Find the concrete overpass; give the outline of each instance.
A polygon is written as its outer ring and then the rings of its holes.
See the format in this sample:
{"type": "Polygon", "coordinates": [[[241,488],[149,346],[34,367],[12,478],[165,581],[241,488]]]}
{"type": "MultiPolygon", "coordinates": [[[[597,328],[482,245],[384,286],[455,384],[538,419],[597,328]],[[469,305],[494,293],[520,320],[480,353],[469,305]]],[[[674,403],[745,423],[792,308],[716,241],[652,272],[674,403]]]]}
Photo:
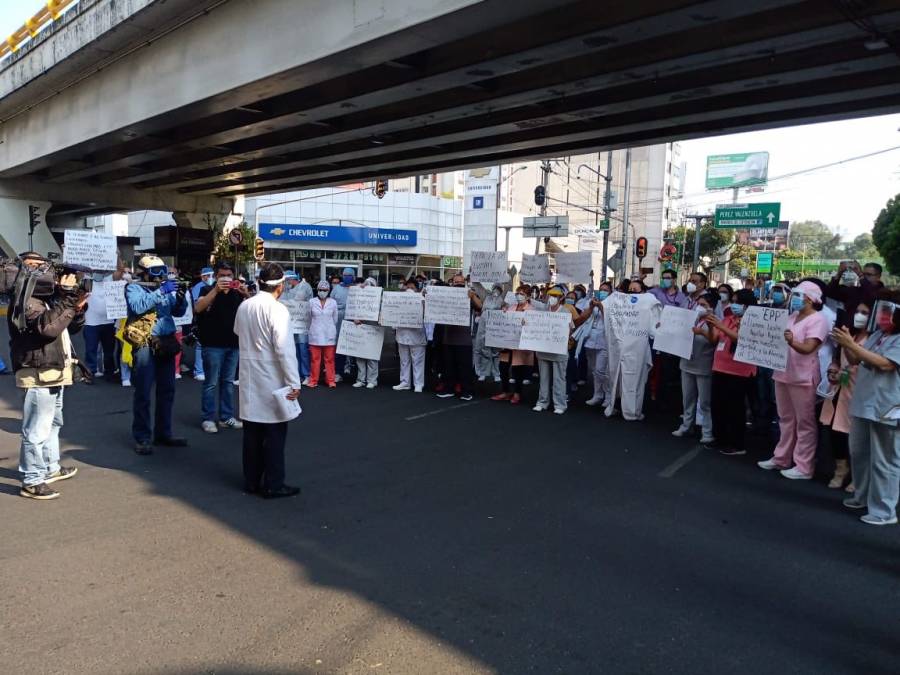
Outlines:
{"type": "Polygon", "coordinates": [[[74,215],[127,208],[226,213],[237,195],[276,192],[385,176],[398,176],[716,134],[900,111],[900,2],[896,0],[629,0],[303,0],[85,0],[29,48],[7,60],[0,71],[0,196],[45,200],[74,215]]]}

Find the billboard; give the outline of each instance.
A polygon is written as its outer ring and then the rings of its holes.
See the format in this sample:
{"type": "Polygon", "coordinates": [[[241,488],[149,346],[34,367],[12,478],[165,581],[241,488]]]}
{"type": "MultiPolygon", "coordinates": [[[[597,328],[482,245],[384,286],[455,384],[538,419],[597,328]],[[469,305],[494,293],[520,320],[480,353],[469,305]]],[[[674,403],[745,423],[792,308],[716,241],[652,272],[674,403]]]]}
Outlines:
{"type": "Polygon", "coordinates": [[[713,155],[707,157],[706,189],[724,189],[763,184],[767,183],[769,152],[754,152],[723,155],[713,155]]]}
{"type": "Polygon", "coordinates": [[[778,227],[774,229],[766,228],[752,228],[748,230],[738,231],[736,237],[738,243],[751,246],[757,250],[764,250],[781,251],[788,247],[789,221],[780,221],[778,227]]]}

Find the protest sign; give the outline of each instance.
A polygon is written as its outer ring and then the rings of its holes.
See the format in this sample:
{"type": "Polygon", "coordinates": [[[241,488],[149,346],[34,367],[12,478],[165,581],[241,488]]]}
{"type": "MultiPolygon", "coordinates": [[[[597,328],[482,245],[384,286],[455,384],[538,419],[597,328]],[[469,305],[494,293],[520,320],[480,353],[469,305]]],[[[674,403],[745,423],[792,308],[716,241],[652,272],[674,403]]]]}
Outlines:
{"type": "Polygon", "coordinates": [[[336,351],[339,354],[370,360],[380,360],[382,351],[384,336],[384,331],[383,327],[366,324],[356,324],[352,321],[345,320],[342,323],[336,351]]]}
{"type": "Polygon", "coordinates": [[[95,282],[91,295],[96,295],[100,294],[104,298],[106,306],[106,318],[109,320],[115,320],[127,318],[127,305],[125,295],[126,280],[117,281],[95,282]]]}
{"type": "Polygon", "coordinates": [[[658,307],[659,303],[651,294],[629,294],[616,292],[603,301],[606,332],[608,341],[616,341],[622,344],[622,348],[629,348],[632,343],[646,344],[649,335],[651,322],[656,320],[659,315],[649,310],[654,306],[658,307]]]}
{"type": "Polygon", "coordinates": [[[186,297],[187,308],[183,316],[179,317],[173,317],[174,323],[176,327],[180,327],[192,324],[193,320],[193,313],[190,293],[186,297]]]}
{"type": "Polygon", "coordinates": [[[582,252],[562,253],[557,253],[555,256],[557,277],[556,279],[557,283],[589,283],[590,279],[590,274],[593,268],[593,253],[590,251],[580,251],[582,252]]]}
{"type": "Polygon", "coordinates": [[[371,321],[378,321],[380,313],[380,307],[383,288],[372,286],[353,286],[348,289],[345,317],[350,320],[371,321]]]}
{"type": "Polygon", "coordinates": [[[776,370],[784,371],[787,365],[789,347],[783,335],[788,326],[789,310],[755,306],[751,306],[746,309],[739,328],[737,345],[734,360],[776,370]]]}
{"type": "Polygon", "coordinates": [[[522,267],[520,275],[521,282],[529,284],[548,283],[551,279],[549,260],[549,256],[546,254],[535,255],[523,254],[522,267]]]}
{"type": "Polygon", "coordinates": [[[294,334],[307,334],[308,328],[310,321],[310,306],[308,301],[297,299],[285,299],[283,298],[278,301],[285,306],[289,310],[291,331],[294,334]]]}
{"type": "Polygon", "coordinates": [[[567,311],[561,309],[555,312],[542,312],[534,311],[523,313],[526,315],[523,322],[519,348],[525,350],[543,352],[553,354],[567,354],[572,315],[567,311]]]}
{"type": "Polygon", "coordinates": [[[507,251],[471,251],[472,260],[470,272],[470,281],[484,284],[505,283],[509,282],[507,251]]]}
{"type": "Polygon", "coordinates": [[[428,323],[465,326],[470,325],[470,300],[468,295],[469,291],[465,288],[442,286],[430,286],[426,288],[424,321],[428,323]]]}
{"type": "Polygon", "coordinates": [[[496,310],[489,310],[482,314],[481,320],[486,331],[485,336],[485,346],[501,349],[519,349],[523,320],[527,312],[507,312],[496,310]]]}
{"type": "Polygon", "coordinates": [[[692,330],[697,320],[697,311],[668,305],[663,308],[660,319],[660,325],[656,332],[653,344],[653,349],[687,359],[692,356],[694,334],[692,330]]]}
{"type": "Polygon", "coordinates": [[[115,236],[100,233],[89,230],[82,230],[66,229],[64,236],[63,262],[87,267],[93,270],[116,270],[118,259],[115,236]]]}
{"type": "Polygon", "coordinates": [[[380,323],[384,326],[399,328],[421,328],[423,324],[423,297],[420,293],[398,292],[385,292],[382,297],[381,316],[380,323]]]}

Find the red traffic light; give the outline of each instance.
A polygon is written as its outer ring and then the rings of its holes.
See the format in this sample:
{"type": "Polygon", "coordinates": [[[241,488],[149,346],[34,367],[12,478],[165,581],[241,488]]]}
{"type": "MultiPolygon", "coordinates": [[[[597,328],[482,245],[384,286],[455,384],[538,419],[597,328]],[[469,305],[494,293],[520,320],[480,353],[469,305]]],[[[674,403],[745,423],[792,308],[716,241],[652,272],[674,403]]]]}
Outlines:
{"type": "Polygon", "coordinates": [[[647,238],[642,236],[636,239],[635,246],[635,254],[637,258],[642,259],[647,256],[648,246],[648,242],[647,238]]]}

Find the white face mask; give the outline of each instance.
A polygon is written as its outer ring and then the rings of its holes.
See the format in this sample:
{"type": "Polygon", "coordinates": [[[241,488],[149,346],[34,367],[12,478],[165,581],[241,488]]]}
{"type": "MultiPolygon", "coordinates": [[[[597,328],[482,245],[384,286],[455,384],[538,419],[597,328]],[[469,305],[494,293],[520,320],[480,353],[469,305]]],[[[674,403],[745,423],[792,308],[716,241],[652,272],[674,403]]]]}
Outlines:
{"type": "Polygon", "coordinates": [[[524,304],[527,300],[527,296],[523,294],[516,294],[516,300],[518,304],[524,304]]]}
{"type": "Polygon", "coordinates": [[[698,316],[705,316],[709,312],[708,308],[702,306],[698,306],[696,309],[698,316]]]}
{"type": "Polygon", "coordinates": [[[502,291],[495,289],[492,292],[492,296],[496,298],[496,297],[500,297],[502,291]]]}
{"type": "Polygon", "coordinates": [[[862,313],[856,313],[854,316],[854,327],[858,329],[862,329],[868,324],[869,320],[869,315],[862,313]]]}
{"type": "Polygon", "coordinates": [[[547,301],[549,306],[553,307],[557,306],[559,302],[559,298],[555,296],[550,296],[547,301]]]}
{"type": "Polygon", "coordinates": [[[328,291],[327,291],[322,290],[318,291],[318,297],[322,299],[323,299],[327,298],[329,294],[328,291]]]}
{"type": "Polygon", "coordinates": [[[688,294],[692,294],[697,291],[697,287],[694,283],[690,282],[689,281],[686,285],[686,290],[688,294]]]}

